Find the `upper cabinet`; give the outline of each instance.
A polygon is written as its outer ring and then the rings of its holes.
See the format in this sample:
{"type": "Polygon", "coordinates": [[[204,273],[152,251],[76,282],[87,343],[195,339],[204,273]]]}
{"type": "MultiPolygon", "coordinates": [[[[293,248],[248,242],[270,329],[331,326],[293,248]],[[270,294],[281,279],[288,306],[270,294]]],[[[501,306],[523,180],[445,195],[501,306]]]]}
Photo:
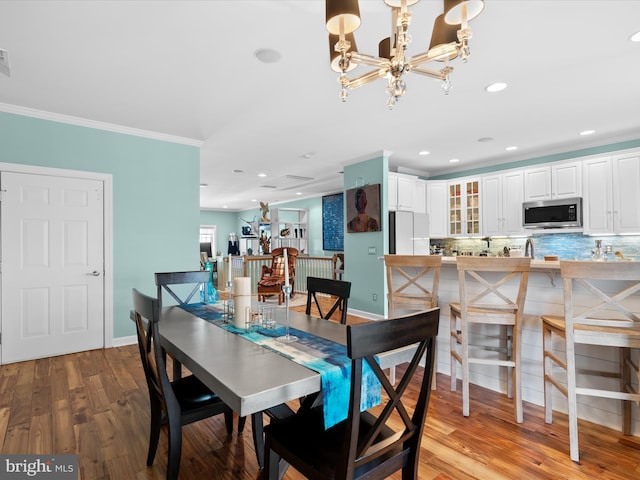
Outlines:
{"type": "Polygon", "coordinates": [[[447,207],[448,193],[447,182],[443,181],[426,181],[426,212],[429,218],[429,238],[444,238],[448,237],[447,207]]]}
{"type": "Polygon", "coordinates": [[[392,172],[388,172],[388,208],[392,211],[410,211],[418,213],[425,213],[425,186],[424,181],[420,180],[415,176],[392,172]]]}
{"type": "Polygon", "coordinates": [[[426,180],[417,179],[414,186],[414,193],[413,197],[414,201],[414,207],[413,209],[414,213],[426,213],[426,180]]]}
{"type": "Polygon", "coordinates": [[[640,153],[591,159],[583,161],[584,179],[584,189],[583,212],[584,232],[588,234],[627,234],[631,233],[640,234],[640,168],[640,153]]]}
{"type": "Polygon", "coordinates": [[[579,197],[582,195],[582,162],[570,162],[532,168],[524,170],[524,197],[523,201],[530,201],[579,197]]]}
{"type": "Polygon", "coordinates": [[[449,220],[449,235],[453,237],[460,236],[476,236],[481,234],[480,217],[480,180],[476,178],[474,179],[465,179],[458,181],[449,183],[448,188],[449,220]]]}
{"type": "Polygon", "coordinates": [[[483,176],[482,181],[482,230],[485,235],[520,235],[524,233],[522,222],[523,182],[523,172],[518,170],[500,174],[495,174],[483,176]]]}

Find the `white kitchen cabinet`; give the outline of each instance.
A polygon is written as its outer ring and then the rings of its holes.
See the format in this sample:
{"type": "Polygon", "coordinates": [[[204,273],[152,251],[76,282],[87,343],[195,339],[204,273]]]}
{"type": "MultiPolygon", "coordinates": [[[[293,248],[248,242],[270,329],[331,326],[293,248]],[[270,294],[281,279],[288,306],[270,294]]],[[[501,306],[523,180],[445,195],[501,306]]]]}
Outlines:
{"type": "Polygon", "coordinates": [[[569,162],[531,168],[524,170],[524,197],[523,201],[530,201],[580,197],[582,194],[582,162],[569,162]]]}
{"type": "Polygon", "coordinates": [[[481,232],[480,205],[480,179],[475,178],[473,179],[465,179],[449,183],[448,188],[449,236],[453,237],[468,236],[479,236],[481,232]]]}
{"type": "Polygon", "coordinates": [[[398,197],[397,199],[398,191],[398,179],[397,174],[390,172],[388,174],[388,209],[391,211],[398,211],[398,197]]]}
{"type": "Polygon", "coordinates": [[[429,217],[429,238],[444,238],[448,237],[447,197],[448,193],[447,183],[443,181],[426,181],[426,211],[429,217]]]}
{"type": "Polygon", "coordinates": [[[522,222],[523,182],[523,172],[519,170],[500,174],[487,175],[482,178],[482,228],[483,234],[488,236],[513,235],[520,235],[524,234],[522,222]]]}
{"type": "Polygon", "coordinates": [[[416,192],[418,180],[417,177],[393,172],[388,172],[388,206],[390,211],[410,211],[420,213],[424,213],[424,200],[420,201],[416,201],[417,192],[416,192]]]}
{"type": "Polygon", "coordinates": [[[583,161],[584,185],[583,213],[584,233],[589,234],[640,234],[640,154],[634,154],[590,159],[583,161]]]}
{"type": "Polygon", "coordinates": [[[415,187],[417,179],[415,177],[398,174],[397,179],[397,209],[405,211],[414,211],[414,204],[415,206],[414,195],[415,187]]]}
{"type": "Polygon", "coordinates": [[[426,213],[426,180],[416,179],[414,187],[414,194],[413,196],[414,204],[413,213],[426,213]]]}

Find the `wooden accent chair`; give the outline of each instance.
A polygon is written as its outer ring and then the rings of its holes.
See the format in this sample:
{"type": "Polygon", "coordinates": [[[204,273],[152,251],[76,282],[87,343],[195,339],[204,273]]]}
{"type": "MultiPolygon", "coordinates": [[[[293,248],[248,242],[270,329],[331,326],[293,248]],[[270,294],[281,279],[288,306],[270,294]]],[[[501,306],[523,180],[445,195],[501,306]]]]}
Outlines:
{"type": "MultiPolygon", "coordinates": [[[[434,308],[438,306],[438,288],[442,257],[438,255],[392,255],[386,254],[384,258],[386,270],[388,292],[387,297],[390,318],[400,314],[397,310],[401,310],[403,314],[434,308]]],[[[432,388],[436,390],[437,350],[432,383],[432,388]]],[[[391,368],[390,375],[391,382],[395,382],[395,368],[391,368]]]]}
{"type": "MultiPolygon", "coordinates": [[[[171,272],[155,273],[154,275],[157,288],[157,298],[160,310],[163,306],[163,293],[168,295],[179,305],[194,303],[200,301],[199,293],[201,288],[206,288],[206,284],[210,279],[210,271],[197,270],[199,271],[171,272]]],[[[182,366],[180,362],[173,358],[173,380],[180,379],[182,372],[182,366]]]]}
{"type": "Polygon", "coordinates": [[[456,372],[458,362],[462,368],[462,378],[463,416],[469,416],[469,398],[470,364],[505,366],[511,371],[507,379],[507,389],[509,398],[514,397],[516,421],[522,424],[523,418],[521,376],[521,332],[531,258],[469,257],[458,256],[456,260],[457,264],[460,302],[450,303],[451,392],[456,390],[457,378],[456,372]],[[500,335],[497,343],[492,338],[486,337],[481,343],[475,336],[472,344],[470,324],[496,325],[500,327],[500,335]],[[498,351],[500,355],[491,359],[487,352],[498,351]],[[475,351],[483,352],[472,356],[475,351]]]}
{"type": "Polygon", "coordinates": [[[564,315],[542,315],[545,406],[545,421],[551,424],[553,415],[552,402],[553,386],[567,398],[569,423],[570,457],[574,462],[579,462],[578,429],[578,410],[577,395],[583,395],[617,399],[622,401],[623,435],[631,435],[632,411],[632,401],[640,406],[640,396],[638,385],[640,375],[638,363],[634,363],[630,349],[640,349],[640,263],[623,261],[609,262],[577,261],[560,261],[560,271],[563,282],[564,304],[564,315]],[[611,356],[611,361],[616,367],[614,371],[590,363],[589,369],[579,368],[577,362],[578,345],[594,345],[617,348],[619,354],[611,356]],[[554,349],[553,338],[555,334],[565,342],[559,349],[554,349]],[[563,375],[559,376],[553,371],[554,367],[562,369],[563,375]],[[609,380],[596,380],[597,377],[604,377],[609,380]],[[616,382],[620,388],[613,388],[616,382]],[[556,352],[564,349],[564,354],[556,352]]]}
{"type": "Polygon", "coordinates": [[[305,477],[312,480],[383,479],[402,469],[402,479],[418,479],[419,452],[431,390],[432,371],[434,363],[434,349],[439,320],[439,308],[405,317],[347,326],[347,350],[352,367],[348,418],[327,430],[324,427],[322,408],[302,409],[295,415],[265,427],[265,468],[263,478],[274,480],[279,478],[279,464],[281,459],[291,465],[305,477]],[[388,350],[406,347],[417,343],[415,352],[402,378],[396,388],[391,384],[375,359],[375,355],[388,350]],[[382,406],[360,413],[360,405],[363,367],[367,363],[383,387],[382,406]],[[409,399],[416,398],[416,391],[409,392],[412,379],[420,385],[416,403],[409,399]],[[418,367],[426,353],[426,361],[424,369],[418,367]]]}
{"type": "Polygon", "coordinates": [[[311,277],[307,277],[307,293],[306,314],[311,315],[312,300],[315,305],[321,318],[328,319],[333,315],[335,311],[339,308],[342,312],[340,320],[340,324],[346,324],[347,318],[347,306],[351,288],[351,282],[344,281],[325,278],[311,277]],[[329,294],[335,301],[325,313],[323,311],[317,298],[317,294],[329,294]]]}
{"type": "Polygon", "coordinates": [[[233,412],[225,403],[193,375],[170,382],[167,374],[160,342],[160,337],[158,324],[160,307],[157,299],[145,295],[133,288],[133,310],[130,315],[135,322],[140,353],[149,391],[151,422],[147,465],[151,467],[156,453],[162,424],[166,423],[168,427],[168,462],[166,478],[172,480],[178,478],[181,454],[182,426],[197,421],[219,414],[224,414],[227,433],[231,435],[233,427],[233,412]]]}
{"type": "MultiPolygon", "coordinates": [[[[272,249],[272,262],[270,267],[263,265],[261,278],[258,283],[257,291],[259,300],[266,301],[267,296],[278,295],[278,305],[284,301],[284,294],[282,291],[285,281],[284,264],[284,248],[279,248],[272,249]]],[[[294,294],[294,288],[296,261],[298,254],[298,249],[291,247],[287,247],[287,252],[289,271],[290,283],[292,287],[291,298],[294,294]]]]}

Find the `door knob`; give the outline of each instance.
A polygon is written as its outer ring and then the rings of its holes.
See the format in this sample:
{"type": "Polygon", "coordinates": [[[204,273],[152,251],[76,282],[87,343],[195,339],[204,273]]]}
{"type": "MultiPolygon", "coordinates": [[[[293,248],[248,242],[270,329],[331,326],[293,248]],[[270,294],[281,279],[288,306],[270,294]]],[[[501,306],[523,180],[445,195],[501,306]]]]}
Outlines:
{"type": "Polygon", "coordinates": [[[101,275],[101,273],[95,270],[94,271],[90,273],[86,273],[85,275],[90,276],[96,276],[96,277],[101,275]]]}

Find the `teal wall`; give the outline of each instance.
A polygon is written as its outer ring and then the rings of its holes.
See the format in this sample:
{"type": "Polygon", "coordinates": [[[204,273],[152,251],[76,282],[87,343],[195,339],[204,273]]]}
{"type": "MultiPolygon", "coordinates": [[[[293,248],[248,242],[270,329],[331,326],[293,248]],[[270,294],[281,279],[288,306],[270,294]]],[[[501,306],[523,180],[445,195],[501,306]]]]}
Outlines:
{"type": "Polygon", "coordinates": [[[131,289],[135,287],[149,294],[155,294],[153,273],[159,271],[199,269],[198,249],[199,233],[199,148],[167,142],[0,112],[0,162],[95,172],[113,175],[113,338],[135,335],[135,327],[128,317],[131,306],[131,289]]]}
{"type": "Polygon", "coordinates": [[[344,191],[355,188],[360,178],[366,184],[381,184],[381,190],[381,231],[377,232],[345,233],[345,261],[346,265],[344,279],[352,282],[351,293],[349,301],[349,307],[354,309],[368,312],[378,315],[385,315],[387,309],[386,305],[385,288],[386,279],[385,275],[384,262],[377,259],[388,251],[388,157],[384,155],[344,167],[344,191]],[[374,293],[378,299],[373,300],[374,293]]]}

